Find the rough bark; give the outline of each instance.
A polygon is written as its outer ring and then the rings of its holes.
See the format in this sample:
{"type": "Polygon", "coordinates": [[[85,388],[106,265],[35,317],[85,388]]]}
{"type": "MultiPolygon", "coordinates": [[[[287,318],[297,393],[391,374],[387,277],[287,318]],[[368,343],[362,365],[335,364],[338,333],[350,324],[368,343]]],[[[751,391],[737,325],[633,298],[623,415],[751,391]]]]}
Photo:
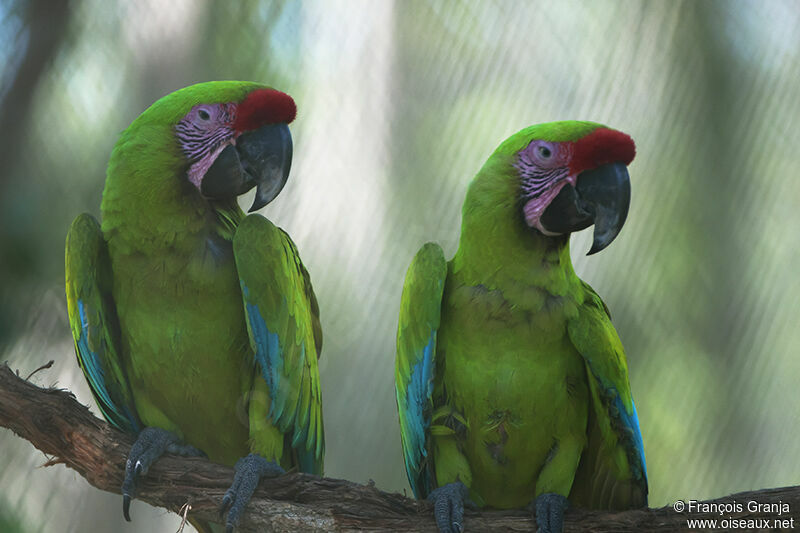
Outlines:
{"type": "MultiPolygon", "coordinates": [[[[261,483],[249,505],[239,529],[243,532],[270,530],[278,532],[357,531],[385,531],[436,532],[430,504],[381,491],[374,486],[298,473],[290,474],[261,483]]],[[[126,456],[134,437],[117,430],[91,414],[69,391],[53,388],[41,388],[19,377],[4,363],[0,368],[0,424],[28,441],[48,456],[47,465],[62,463],[76,471],[97,488],[120,494],[126,456]]],[[[661,532],[687,530],[686,519],[791,519],[795,512],[778,516],[777,512],[747,510],[747,501],[763,504],[780,502],[788,504],[790,510],[800,509],[800,486],[731,495],[712,501],[726,503],[737,502],[743,506],[742,512],[676,513],[672,507],[616,512],[568,510],[565,531],[609,532],[648,531],[661,532]]],[[[142,481],[137,499],[178,512],[187,502],[192,506],[188,516],[212,522],[219,522],[218,505],[233,478],[233,469],[199,458],[185,458],[168,455],[158,461],[142,481]]],[[[521,511],[468,511],[464,525],[466,531],[534,531],[534,524],[528,512],[521,511]]],[[[135,501],[131,511],[135,523],[135,501]]]]}

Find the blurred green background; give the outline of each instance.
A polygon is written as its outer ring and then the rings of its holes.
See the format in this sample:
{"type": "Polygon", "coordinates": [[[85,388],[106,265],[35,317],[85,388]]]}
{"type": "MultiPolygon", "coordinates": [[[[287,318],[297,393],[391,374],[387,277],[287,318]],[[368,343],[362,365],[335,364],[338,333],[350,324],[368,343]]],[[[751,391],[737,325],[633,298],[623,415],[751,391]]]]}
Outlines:
{"type": "MultiPolygon", "coordinates": [[[[406,490],[393,388],[394,338],[403,275],[414,252],[428,239],[440,242],[450,257],[457,247],[461,205],[469,180],[503,138],[530,124],[561,119],[591,119],[632,134],[639,152],[630,169],[634,194],[627,225],[612,247],[587,259],[591,230],[572,237],[574,268],[605,298],[625,346],[646,449],[652,507],[680,498],[703,498],[800,482],[800,267],[800,4],[795,1],[578,1],[481,2],[359,0],[286,2],[48,0],[1,0],[0,11],[0,358],[25,374],[52,358],[56,366],[35,376],[37,383],[70,388],[82,402],[96,408],[73,355],[63,292],[63,243],[69,222],[84,210],[98,216],[106,161],[117,136],[149,103],[179,87],[214,78],[264,81],[291,94],[298,104],[292,177],[280,197],[261,212],[291,233],[311,274],[321,307],[326,342],[321,362],[327,443],[326,473],[394,491],[406,490]]],[[[45,456],[7,430],[0,430],[0,527],[5,531],[176,531],[179,517],[136,501],[133,526],[122,524],[121,498],[97,490],[64,466],[40,468],[45,456]]]]}

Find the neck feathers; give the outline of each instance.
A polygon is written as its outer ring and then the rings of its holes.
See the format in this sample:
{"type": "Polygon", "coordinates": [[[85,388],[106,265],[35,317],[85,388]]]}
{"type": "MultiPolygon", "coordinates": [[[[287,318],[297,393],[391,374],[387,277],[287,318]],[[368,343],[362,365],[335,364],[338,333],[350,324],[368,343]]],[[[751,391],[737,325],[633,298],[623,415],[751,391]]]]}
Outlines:
{"type": "Polygon", "coordinates": [[[198,246],[212,236],[231,241],[234,230],[243,215],[235,201],[210,203],[185,177],[187,165],[170,129],[144,125],[137,132],[125,131],[115,147],[109,164],[101,208],[103,232],[112,249],[122,252],[161,253],[165,250],[189,254],[196,252],[198,246]]]}
{"type": "Polygon", "coordinates": [[[559,292],[567,281],[575,277],[569,254],[569,235],[549,237],[526,225],[523,217],[519,180],[515,173],[509,157],[495,154],[484,166],[471,183],[463,207],[461,236],[458,250],[452,262],[452,269],[471,285],[482,284],[490,288],[506,289],[512,285],[553,289],[559,292]]]}

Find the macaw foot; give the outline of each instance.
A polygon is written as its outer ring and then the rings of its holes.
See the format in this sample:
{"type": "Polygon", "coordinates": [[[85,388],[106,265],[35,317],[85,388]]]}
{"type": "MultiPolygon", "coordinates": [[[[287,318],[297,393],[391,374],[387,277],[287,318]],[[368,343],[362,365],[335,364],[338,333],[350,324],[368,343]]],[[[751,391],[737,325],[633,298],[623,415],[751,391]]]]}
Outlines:
{"type": "Polygon", "coordinates": [[[538,529],[538,533],[563,533],[564,514],[569,504],[567,498],[559,494],[553,493],[543,493],[534,500],[532,507],[535,507],[535,516],[538,529]]]}
{"type": "Polygon", "coordinates": [[[262,477],[273,478],[285,473],[284,469],[275,462],[269,461],[256,454],[250,454],[238,460],[235,466],[235,474],[233,483],[224,495],[220,509],[220,517],[228,510],[226,522],[226,533],[231,533],[238,524],[245,507],[251,498],[259,482],[262,477]]]}
{"type": "Polygon", "coordinates": [[[476,505],[468,498],[469,490],[462,482],[458,481],[447,484],[434,490],[429,494],[428,499],[434,503],[434,515],[436,523],[440,533],[461,533],[463,530],[463,524],[464,508],[465,502],[470,508],[476,505]]]}
{"type": "Polygon", "coordinates": [[[176,435],[168,431],[154,427],[147,427],[141,431],[132,447],[127,459],[125,475],[122,487],[123,499],[123,515],[127,521],[131,521],[129,511],[131,500],[136,495],[137,481],[140,476],[146,475],[151,465],[166,452],[172,453],[184,456],[206,456],[203,452],[191,446],[182,444],[176,435]]]}

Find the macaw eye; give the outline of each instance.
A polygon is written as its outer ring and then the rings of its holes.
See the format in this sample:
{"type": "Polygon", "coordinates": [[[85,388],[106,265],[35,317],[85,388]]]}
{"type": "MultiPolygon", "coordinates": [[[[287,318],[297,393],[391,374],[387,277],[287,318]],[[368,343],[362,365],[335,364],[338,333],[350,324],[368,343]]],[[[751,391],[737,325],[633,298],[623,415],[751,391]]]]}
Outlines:
{"type": "Polygon", "coordinates": [[[550,158],[552,156],[552,152],[548,147],[541,145],[537,148],[538,154],[541,158],[546,160],[550,158]]]}
{"type": "Polygon", "coordinates": [[[198,117],[202,120],[206,121],[210,119],[210,115],[206,110],[202,109],[201,108],[198,112],[198,117]]]}

